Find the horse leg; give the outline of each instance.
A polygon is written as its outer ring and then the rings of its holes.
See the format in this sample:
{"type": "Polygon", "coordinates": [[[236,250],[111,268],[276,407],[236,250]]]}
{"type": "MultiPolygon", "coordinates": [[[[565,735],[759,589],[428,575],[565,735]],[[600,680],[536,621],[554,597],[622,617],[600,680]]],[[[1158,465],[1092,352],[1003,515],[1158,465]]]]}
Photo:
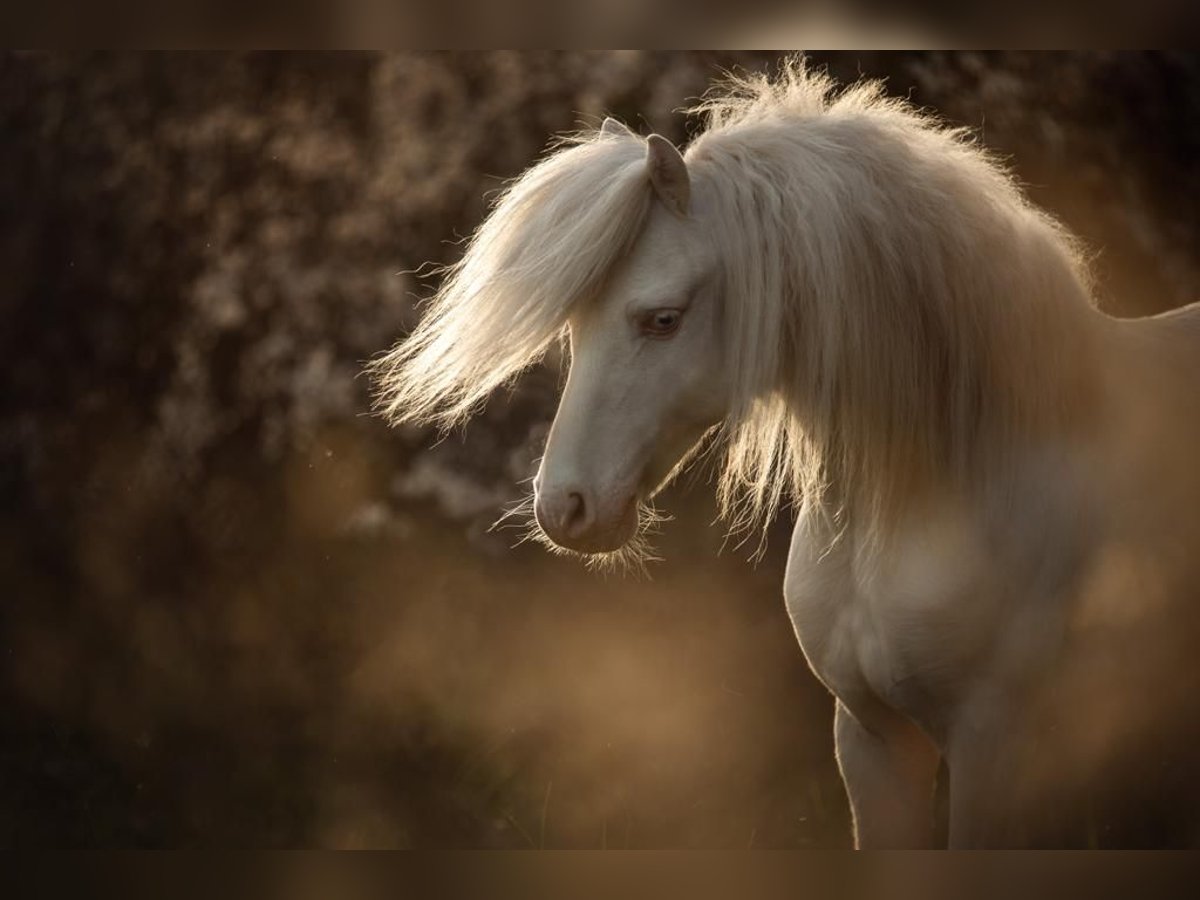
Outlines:
{"type": "Polygon", "coordinates": [[[837,757],[853,813],[855,846],[860,849],[918,849],[931,847],[933,838],[932,799],[939,759],[937,748],[920,730],[900,716],[888,716],[882,728],[868,729],[838,700],[835,712],[835,737],[837,757]]]}
{"type": "Polygon", "coordinates": [[[1002,717],[995,715],[960,724],[953,732],[947,752],[947,764],[949,776],[949,845],[951,849],[991,849],[1024,847],[1030,836],[1023,831],[1020,812],[1023,785],[1019,774],[1020,758],[1011,725],[1002,717]]]}

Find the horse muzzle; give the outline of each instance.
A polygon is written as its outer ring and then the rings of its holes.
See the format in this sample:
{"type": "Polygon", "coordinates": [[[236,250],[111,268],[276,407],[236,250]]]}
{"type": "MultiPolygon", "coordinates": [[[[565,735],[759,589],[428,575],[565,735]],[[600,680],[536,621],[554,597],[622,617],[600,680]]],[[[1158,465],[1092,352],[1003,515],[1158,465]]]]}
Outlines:
{"type": "Polygon", "coordinates": [[[633,494],[616,503],[602,501],[591,491],[581,485],[546,486],[537,491],[535,503],[535,515],[538,525],[546,536],[556,545],[579,553],[596,554],[618,550],[631,540],[637,531],[637,495],[633,494]]]}

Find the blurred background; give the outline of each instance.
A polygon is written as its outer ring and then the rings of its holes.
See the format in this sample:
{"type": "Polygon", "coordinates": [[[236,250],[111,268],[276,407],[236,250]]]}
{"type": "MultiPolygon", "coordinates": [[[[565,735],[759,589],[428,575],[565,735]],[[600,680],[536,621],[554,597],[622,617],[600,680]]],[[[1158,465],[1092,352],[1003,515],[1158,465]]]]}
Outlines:
{"type": "MultiPolygon", "coordinates": [[[[418,274],[422,262],[453,262],[497,188],[540,156],[552,135],[613,116],[684,143],[698,124],[677,112],[726,67],[771,68],[772,53],[638,52],[0,56],[0,570],[0,844],[81,846],[846,847],[849,816],[832,755],[830,698],[805,669],[780,592],[789,522],[777,522],[761,563],[724,544],[703,470],[667,492],[659,561],[643,579],[596,575],[488,527],[532,474],[563,373],[543,366],[446,441],[420,429],[389,431],[371,414],[362,363],[405,333],[437,278],[418,274]]],[[[968,127],[1011,162],[1034,200],[1057,214],[1095,250],[1100,304],[1118,316],[1154,313],[1200,298],[1200,58],[1187,54],[811,53],[840,80],[885,76],[888,90],[968,127]]],[[[1135,843],[1178,844],[1182,836],[1146,831],[1135,843]]]]}

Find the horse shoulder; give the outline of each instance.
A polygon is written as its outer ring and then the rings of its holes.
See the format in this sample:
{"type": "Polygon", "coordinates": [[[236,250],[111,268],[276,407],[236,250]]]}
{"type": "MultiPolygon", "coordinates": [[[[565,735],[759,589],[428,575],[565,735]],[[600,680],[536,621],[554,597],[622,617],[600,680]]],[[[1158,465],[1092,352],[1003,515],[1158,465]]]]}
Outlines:
{"type": "Polygon", "coordinates": [[[1054,636],[1059,633],[1063,609],[1052,600],[1078,572],[1079,551],[1069,523],[1060,519],[1070,499],[1041,490],[1036,499],[1043,506],[1013,511],[946,495],[914,506],[896,526],[886,549],[874,554],[855,553],[855,534],[850,530],[830,546],[828,537],[802,522],[793,538],[785,585],[788,610],[801,645],[815,673],[849,708],[870,714],[877,706],[900,712],[933,734],[945,733],[950,717],[980,684],[999,686],[1013,666],[1025,669],[1033,660],[1012,661],[1009,646],[1021,647],[1021,656],[1052,657],[1054,636]]]}
{"type": "Polygon", "coordinates": [[[931,731],[959,684],[967,682],[979,647],[994,633],[997,603],[983,589],[994,573],[975,536],[978,530],[952,516],[927,512],[905,527],[892,549],[880,557],[855,552],[857,536],[851,530],[830,544],[828,535],[801,523],[794,534],[785,585],[787,605],[799,642],[815,674],[861,719],[879,718],[888,710],[902,713],[931,731]]]}

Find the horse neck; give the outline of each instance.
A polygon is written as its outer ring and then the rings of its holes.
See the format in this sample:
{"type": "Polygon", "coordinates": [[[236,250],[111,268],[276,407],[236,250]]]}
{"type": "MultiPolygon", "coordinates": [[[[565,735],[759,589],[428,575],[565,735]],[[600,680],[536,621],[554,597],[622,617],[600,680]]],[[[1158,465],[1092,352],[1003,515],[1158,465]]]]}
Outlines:
{"type": "MultiPolygon", "coordinates": [[[[959,300],[977,299],[993,306],[956,312],[972,317],[971,330],[942,329],[937,337],[957,340],[956,347],[930,346],[931,358],[911,360],[911,370],[897,369],[920,382],[926,394],[851,391],[832,402],[793,394],[793,408],[800,420],[826,417],[816,424],[826,445],[824,465],[831,504],[873,531],[883,531],[901,508],[919,505],[923,498],[947,494],[978,495],[1016,482],[1013,470],[1033,454],[1082,442],[1097,423],[1107,402],[1102,362],[1109,331],[1106,317],[1095,311],[1067,246],[1058,242],[1057,232],[1035,221],[1030,234],[1002,249],[980,246],[980,253],[1009,253],[1007,259],[990,259],[994,271],[1008,273],[1009,281],[982,286],[989,295],[973,299],[964,291],[959,300]]],[[[799,383],[794,367],[787,377],[789,384],[799,383]]]]}

